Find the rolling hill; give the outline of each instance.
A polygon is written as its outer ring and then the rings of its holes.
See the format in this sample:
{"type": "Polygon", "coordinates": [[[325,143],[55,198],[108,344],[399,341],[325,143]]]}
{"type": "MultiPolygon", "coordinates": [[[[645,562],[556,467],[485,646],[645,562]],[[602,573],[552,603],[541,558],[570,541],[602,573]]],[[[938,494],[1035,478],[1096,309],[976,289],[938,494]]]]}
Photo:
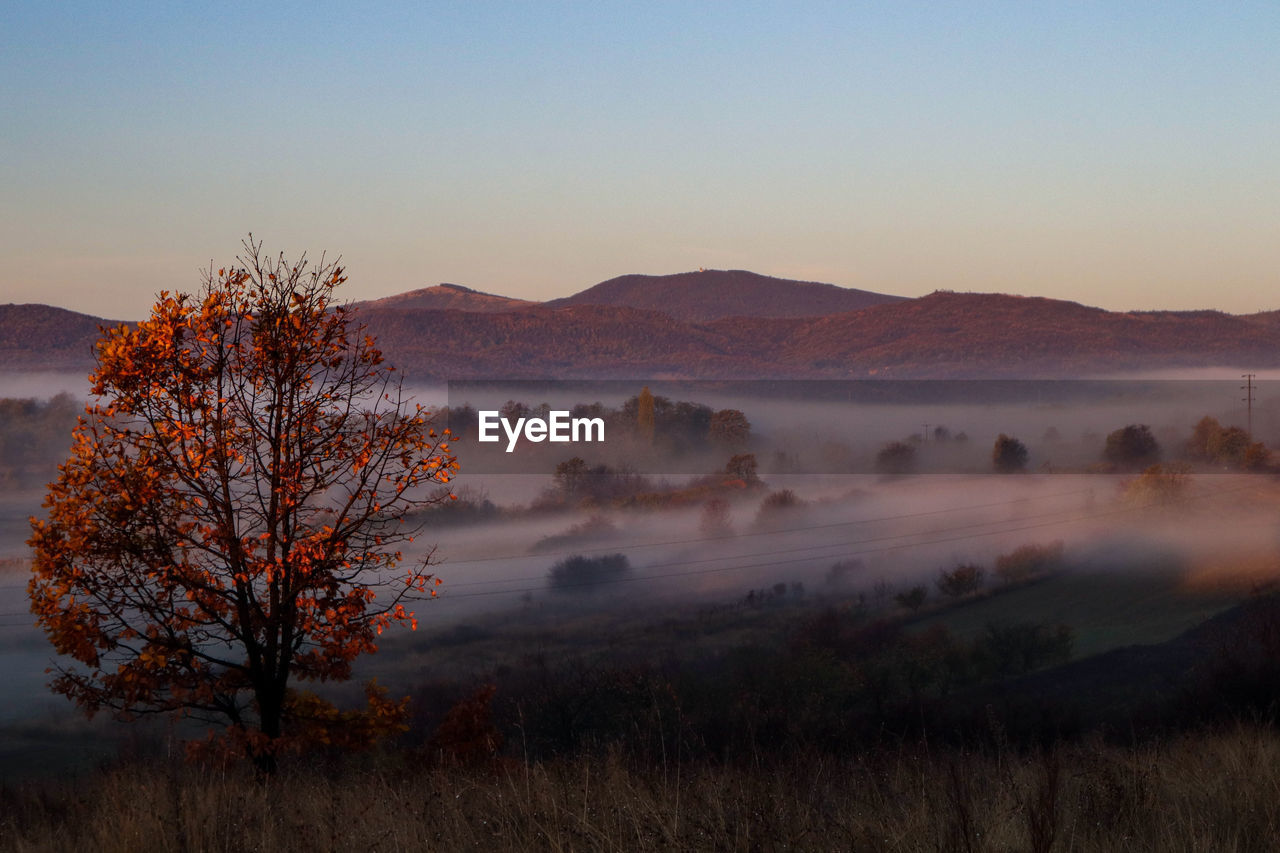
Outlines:
{"type": "Polygon", "coordinates": [[[670,275],[626,275],[603,282],[571,296],[544,303],[549,307],[592,304],[629,307],[663,312],[685,322],[702,322],[737,316],[782,318],[811,317],[858,310],[872,306],[904,301],[905,297],[893,296],[827,284],[775,278],[741,270],[706,270],[670,275]]]}
{"type": "Polygon", "coordinates": [[[51,306],[36,304],[0,304],[0,368],[87,370],[93,363],[93,347],[100,334],[100,326],[117,326],[120,321],[111,321],[51,306]]]}
{"type": "MultiPolygon", "coordinates": [[[[707,321],[685,320],[672,311],[585,302],[524,303],[453,286],[440,286],[355,306],[387,357],[414,381],[487,378],[939,378],[1104,376],[1133,371],[1215,367],[1280,368],[1280,324],[1269,314],[1238,316],[1215,312],[1111,312],[1061,300],[993,294],[940,292],[916,299],[897,299],[857,310],[802,317],[771,317],[734,314],[707,321]]],[[[0,369],[88,369],[100,319],[44,306],[0,306],[0,369]]]]}
{"type": "Polygon", "coordinates": [[[483,313],[504,312],[531,306],[538,303],[482,292],[456,284],[442,283],[435,286],[415,290],[376,300],[355,304],[375,308],[453,310],[483,313]]]}
{"type": "Polygon", "coordinates": [[[543,306],[500,314],[369,310],[363,314],[387,355],[414,375],[438,379],[495,377],[598,378],[678,376],[702,378],[855,378],[1062,377],[1107,375],[1128,371],[1217,366],[1280,367],[1280,327],[1218,312],[1110,312],[1065,301],[991,294],[934,293],[928,296],[815,318],[728,317],[707,323],[683,322],[663,312],[597,305],[543,306]]]}

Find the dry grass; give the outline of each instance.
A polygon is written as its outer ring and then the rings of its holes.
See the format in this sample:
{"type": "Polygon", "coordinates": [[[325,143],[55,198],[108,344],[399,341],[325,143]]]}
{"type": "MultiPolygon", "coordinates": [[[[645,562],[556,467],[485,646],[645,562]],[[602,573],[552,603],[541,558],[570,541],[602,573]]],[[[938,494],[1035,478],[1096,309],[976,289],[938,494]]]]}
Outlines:
{"type": "Polygon", "coordinates": [[[0,805],[0,850],[382,851],[451,850],[819,850],[1092,851],[1096,850],[1225,851],[1271,850],[1280,832],[1280,736],[1268,730],[1243,727],[1221,733],[1184,736],[1158,746],[1126,749],[1098,744],[1074,745],[1035,755],[906,749],[853,760],[793,760],[771,769],[684,765],[636,770],[617,758],[451,771],[347,767],[336,774],[291,769],[266,785],[238,773],[212,773],[188,767],[125,766],[73,782],[5,790],[0,805]]]}

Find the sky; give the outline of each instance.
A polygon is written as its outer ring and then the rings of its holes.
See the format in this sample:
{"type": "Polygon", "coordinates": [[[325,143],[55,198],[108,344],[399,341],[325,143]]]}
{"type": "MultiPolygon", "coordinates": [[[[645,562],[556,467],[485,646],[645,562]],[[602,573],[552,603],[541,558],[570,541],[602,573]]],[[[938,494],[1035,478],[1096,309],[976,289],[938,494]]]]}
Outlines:
{"type": "Polygon", "coordinates": [[[43,302],[114,319],[143,318],[159,290],[197,290],[202,269],[231,262],[250,231],[271,250],[343,257],[348,300],[375,298],[447,281],[529,300],[560,297],[621,274],[734,268],[915,297],[940,289],[1050,296],[1118,310],[1212,308],[1240,313],[1280,307],[1280,3],[977,3],[530,2],[219,4],[31,3],[6,0],[0,20],[0,302],[43,302]]]}

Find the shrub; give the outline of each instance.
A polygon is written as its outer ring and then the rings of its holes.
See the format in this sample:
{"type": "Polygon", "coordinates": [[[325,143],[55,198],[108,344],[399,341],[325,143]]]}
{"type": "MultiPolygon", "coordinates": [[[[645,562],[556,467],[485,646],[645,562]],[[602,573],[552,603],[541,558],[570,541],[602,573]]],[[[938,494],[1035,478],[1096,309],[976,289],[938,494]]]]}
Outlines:
{"type": "Polygon", "coordinates": [[[762,527],[775,527],[781,525],[786,517],[806,506],[806,502],[798,497],[792,489],[782,489],[769,494],[763,501],[757,515],[756,524],[762,527]]]}
{"type": "Polygon", "coordinates": [[[894,441],[885,445],[876,455],[875,466],[876,471],[883,474],[904,474],[912,472],[916,465],[916,450],[912,445],[899,441],[894,441]]]}
{"type": "Polygon", "coordinates": [[[703,504],[700,519],[699,529],[703,535],[711,537],[725,536],[732,533],[732,528],[729,511],[730,507],[728,502],[721,498],[711,498],[703,504]]]}
{"type": "Polygon", "coordinates": [[[972,564],[963,564],[949,571],[942,570],[936,583],[937,587],[942,594],[953,598],[958,598],[973,592],[981,587],[984,576],[984,570],[979,566],[972,564]]]}
{"type": "Polygon", "coordinates": [[[1009,554],[1002,555],[996,559],[994,573],[1003,583],[1014,583],[1042,573],[1052,571],[1061,566],[1064,548],[1061,540],[1047,545],[1030,544],[1019,547],[1009,554]]]}
{"type": "Polygon", "coordinates": [[[900,606],[913,611],[917,611],[924,603],[927,597],[927,588],[923,585],[916,585],[906,592],[900,593],[895,596],[895,600],[900,606]]]}
{"type": "Polygon", "coordinates": [[[1126,501],[1140,505],[1160,505],[1173,503],[1181,499],[1186,490],[1188,482],[1186,471],[1180,467],[1155,465],[1147,469],[1138,477],[1123,485],[1123,496],[1126,501]]]}
{"type": "Polygon", "coordinates": [[[548,583],[551,590],[556,592],[573,593],[594,591],[599,585],[617,581],[627,576],[630,572],[630,563],[625,555],[619,553],[592,557],[575,555],[557,562],[548,573],[548,583]]]}
{"type": "Polygon", "coordinates": [[[1073,636],[1069,626],[1060,625],[1052,630],[1041,624],[1021,623],[1002,626],[988,623],[973,647],[974,659],[980,670],[992,676],[1003,677],[1028,672],[1048,663],[1065,662],[1070,658],[1073,636]]]}

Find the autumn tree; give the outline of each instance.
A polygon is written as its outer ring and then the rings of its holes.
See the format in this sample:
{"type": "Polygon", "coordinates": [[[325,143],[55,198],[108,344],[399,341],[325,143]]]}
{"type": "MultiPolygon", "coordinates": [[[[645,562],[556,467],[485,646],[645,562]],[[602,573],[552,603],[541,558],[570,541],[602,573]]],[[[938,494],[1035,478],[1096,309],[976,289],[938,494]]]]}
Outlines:
{"type": "Polygon", "coordinates": [[[652,445],[655,429],[655,414],[654,397],[646,385],[637,397],[637,413],[636,430],[641,440],[652,445]]]}
{"type": "Polygon", "coordinates": [[[407,514],[450,496],[445,488],[457,469],[444,433],[436,435],[424,410],[405,398],[398,376],[333,292],[346,278],[339,264],[268,256],[251,236],[235,266],[208,272],[197,295],[160,293],[148,320],[103,331],[90,381],[95,398],[74,430],[72,452],[46,496],[47,520],[32,519],[33,577],[29,585],[32,611],[58,652],[74,660],[58,667],[52,686],[88,710],[133,714],[167,712],[222,726],[206,743],[246,752],[263,772],[273,772],[280,752],[314,742],[357,746],[401,725],[407,708],[370,684],[367,708],[344,712],[296,684],[348,679],[356,657],[375,651],[377,637],[392,624],[417,625],[410,603],[436,594],[427,556],[408,561],[400,551],[417,533],[407,514]]]}

